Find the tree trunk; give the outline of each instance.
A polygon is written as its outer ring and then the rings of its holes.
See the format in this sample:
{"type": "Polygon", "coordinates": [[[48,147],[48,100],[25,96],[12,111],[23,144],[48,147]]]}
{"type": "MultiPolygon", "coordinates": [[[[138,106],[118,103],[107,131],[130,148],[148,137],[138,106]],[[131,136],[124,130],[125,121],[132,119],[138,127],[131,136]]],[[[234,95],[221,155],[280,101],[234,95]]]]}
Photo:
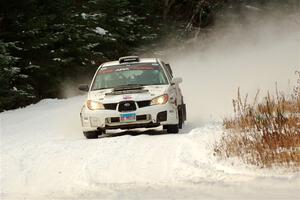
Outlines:
{"type": "Polygon", "coordinates": [[[172,6],[175,2],[175,0],[165,0],[164,3],[163,20],[164,19],[166,19],[168,14],[169,14],[170,10],[172,6]]]}

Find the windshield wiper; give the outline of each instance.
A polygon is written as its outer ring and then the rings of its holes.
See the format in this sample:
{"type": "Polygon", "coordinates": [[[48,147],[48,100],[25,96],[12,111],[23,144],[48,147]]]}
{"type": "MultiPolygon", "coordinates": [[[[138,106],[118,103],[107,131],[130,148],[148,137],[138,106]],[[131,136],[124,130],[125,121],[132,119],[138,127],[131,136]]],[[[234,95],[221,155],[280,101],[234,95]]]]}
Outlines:
{"type": "Polygon", "coordinates": [[[112,87],[106,87],[102,88],[97,88],[91,90],[93,91],[106,89],[112,89],[112,87]]]}
{"type": "Polygon", "coordinates": [[[128,84],[124,85],[121,85],[114,88],[130,87],[141,87],[144,85],[140,84],[128,84]]]}

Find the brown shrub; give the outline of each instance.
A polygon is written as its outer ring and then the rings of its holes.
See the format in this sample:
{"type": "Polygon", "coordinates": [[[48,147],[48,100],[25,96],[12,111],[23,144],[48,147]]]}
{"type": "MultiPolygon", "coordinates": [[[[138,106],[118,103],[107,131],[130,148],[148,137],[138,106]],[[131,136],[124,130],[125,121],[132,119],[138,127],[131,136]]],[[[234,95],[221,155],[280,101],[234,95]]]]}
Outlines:
{"type": "Polygon", "coordinates": [[[223,122],[225,131],[219,143],[215,147],[215,152],[222,157],[232,157],[239,156],[244,162],[264,167],[279,166],[295,167],[299,169],[300,165],[300,72],[296,72],[298,76],[297,84],[294,88],[293,94],[287,98],[284,94],[279,94],[277,89],[275,98],[268,93],[262,102],[258,103],[256,102],[260,91],[258,91],[253,104],[249,104],[247,101],[247,96],[242,100],[239,89],[238,92],[237,99],[233,99],[233,106],[235,115],[232,119],[226,118],[223,122]]]}

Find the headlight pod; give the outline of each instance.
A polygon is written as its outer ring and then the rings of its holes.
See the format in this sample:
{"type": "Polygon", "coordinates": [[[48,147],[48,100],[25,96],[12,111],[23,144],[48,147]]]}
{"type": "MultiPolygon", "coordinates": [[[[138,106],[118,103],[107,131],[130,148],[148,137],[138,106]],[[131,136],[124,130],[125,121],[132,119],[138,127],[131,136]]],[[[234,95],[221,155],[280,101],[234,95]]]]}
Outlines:
{"type": "Polygon", "coordinates": [[[103,110],[104,109],[104,105],[101,103],[96,101],[88,100],[86,103],[88,108],[91,110],[103,110]]]}
{"type": "Polygon", "coordinates": [[[169,96],[166,94],[159,96],[151,100],[151,104],[149,105],[162,105],[167,103],[169,99],[169,96]]]}

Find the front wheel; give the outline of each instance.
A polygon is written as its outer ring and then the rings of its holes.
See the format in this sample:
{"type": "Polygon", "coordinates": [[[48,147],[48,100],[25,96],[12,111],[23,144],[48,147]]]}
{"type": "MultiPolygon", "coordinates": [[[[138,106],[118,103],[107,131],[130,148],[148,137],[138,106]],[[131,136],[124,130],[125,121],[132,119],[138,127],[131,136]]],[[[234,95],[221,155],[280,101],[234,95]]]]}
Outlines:
{"type": "Polygon", "coordinates": [[[179,132],[179,128],[178,124],[174,124],[176,125],[165,125],[164,124],[163,129],[166,129],[168,133],[178,133],[179,132]]]}
{"type": "Polygon", "coordinates": [[[90,131],[86,132],[83,132],[84,136],[88,139],[94,139],[98,138],[99,133],[96,131],[90,131]]]}

